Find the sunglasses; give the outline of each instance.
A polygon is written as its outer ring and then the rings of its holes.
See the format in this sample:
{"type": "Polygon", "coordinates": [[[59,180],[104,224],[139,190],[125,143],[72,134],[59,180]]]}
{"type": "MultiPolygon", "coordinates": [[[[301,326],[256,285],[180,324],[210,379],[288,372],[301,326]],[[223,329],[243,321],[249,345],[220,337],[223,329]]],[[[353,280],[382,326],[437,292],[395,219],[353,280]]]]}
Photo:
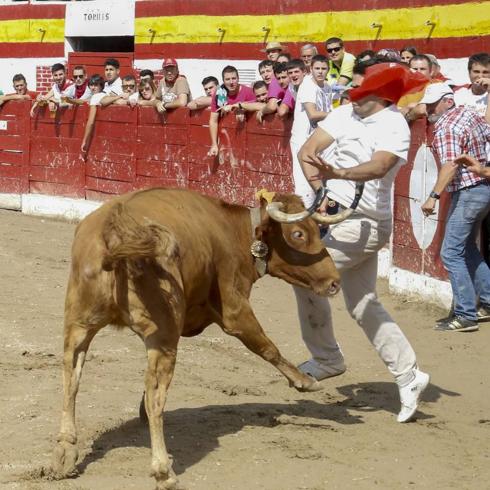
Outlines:
{"type": "Polygon", "coordinates": [[[124,85],[123,83],[122,88],[125,89],[129,88],[133,89],[135,88],[135,84],[130,84],[124,85]]]}
{"type": "Polygon", "coordinates": [[[327,51],[329,53],[334,53],[338,52],[343,48],[341,47],[336,47],[332,48],[328,48],[327,51]]]}
{"type": "Polygon", "coordinates": [[[74,75],[73,78],[76,79],[82,79],[86,76],[84,75],[74,75]]]}

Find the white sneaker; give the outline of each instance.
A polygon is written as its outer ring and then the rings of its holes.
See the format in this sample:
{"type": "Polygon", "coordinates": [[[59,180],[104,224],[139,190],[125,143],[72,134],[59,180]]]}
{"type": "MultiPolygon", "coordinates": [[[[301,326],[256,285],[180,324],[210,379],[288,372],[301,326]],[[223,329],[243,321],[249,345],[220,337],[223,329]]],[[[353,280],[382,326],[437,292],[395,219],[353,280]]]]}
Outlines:
{"type": "Polygon", "coordinates": [[[337,376],[342,374],[346,371],[346,367],[343,360],[337,361],[333,363],[329,363],[321,362],[317,360],[312,358],[304,362],[297,367],[302,372],[314,378],[318,381],[328,378],[337,376]]]}
{"type": "Polygon", "coordinates": [[[430,378],[428,374],[416,369],[415,370],[415,378],[407,385],[399,388],[401,405],[401,409],[398,415],[397,420],[398,422],[403,423],[410,421],[413,417],[418,407],[419,401],[422,394],[429,384],[430,378]]]}

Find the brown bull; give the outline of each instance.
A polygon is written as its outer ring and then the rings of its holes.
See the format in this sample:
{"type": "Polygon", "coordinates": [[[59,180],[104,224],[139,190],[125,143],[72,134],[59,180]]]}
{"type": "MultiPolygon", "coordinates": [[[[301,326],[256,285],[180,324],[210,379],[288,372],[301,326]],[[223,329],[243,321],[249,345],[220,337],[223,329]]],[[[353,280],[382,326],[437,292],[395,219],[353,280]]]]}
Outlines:
{"type": "MultiPolygon", "coordinates": [[[[179,337],[198,335],[213,322],[219,324],[225,332],[238,338],[252,351],[272,364],[300,391],[318,390],[318,383],[286,360],[263,331],[252,310],[249,300],[252,285],[260,276],[260,263],[271,275],[324,295],[333,294],[338,290],[339,275],[319,236],[318,227],[311,217],[296,223],[280,223],[271,219],[266,210],[267,202],[262,198],[260,208],[253,210],[185,190],[153,189],[121,196],[106,204],[84,219],[77,228],[72,249],[72,264],[65,305],[64,344],[64,395],[61,428],[54,454],[53,471],[56,476],[63,477],[74,473],[78,455],[75,419],[75,400],[88,347],[97,332],[108,324],[131,328],[144,341],[148,359],[144,401],[150,429],[152,456],[151,473],[156,479],[158,489],[174,489],[177,484],[165,446],[163,432],[163,412],[167,390],[173,374],[179,337]],[[255,239],[254,254],[264,257],[254,258],[250,248],[255,239]]],[[[298,213],[304,210],[299,197],[280,195],[275,198],[286,212],[298,213]]]]}

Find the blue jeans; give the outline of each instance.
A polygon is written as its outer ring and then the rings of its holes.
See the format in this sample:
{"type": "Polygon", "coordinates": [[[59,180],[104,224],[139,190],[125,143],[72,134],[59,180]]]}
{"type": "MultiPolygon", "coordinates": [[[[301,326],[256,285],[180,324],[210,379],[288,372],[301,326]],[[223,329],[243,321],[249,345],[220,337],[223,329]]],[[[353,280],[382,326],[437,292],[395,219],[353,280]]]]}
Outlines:
{"type": "Polygon", "coordinates": [[[490,307],[490,270],[477,247],[476,240],[482,221],[490,210],[490,186],[484,183],[477,186],[452,193],[450,206],[446,223],[445,233],[441,251],[441,259],[449,275],[453,293],[454,313],[458,316],[472,321],[477,321],[477,300],[479,296],[481,304],[490,307]]]}

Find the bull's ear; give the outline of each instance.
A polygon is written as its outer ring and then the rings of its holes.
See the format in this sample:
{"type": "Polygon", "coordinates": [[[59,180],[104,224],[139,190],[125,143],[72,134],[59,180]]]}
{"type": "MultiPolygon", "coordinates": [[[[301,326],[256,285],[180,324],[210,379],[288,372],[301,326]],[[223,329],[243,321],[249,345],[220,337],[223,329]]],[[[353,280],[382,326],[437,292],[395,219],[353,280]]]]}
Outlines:
{"type": "Polygon", "coordinates": [[[269,223],[269,218],[267,214],[266,216],[260,225],[258,225],[255,229],[255,239],[259,241],[266,241],[268,227],[269,223]]]}

